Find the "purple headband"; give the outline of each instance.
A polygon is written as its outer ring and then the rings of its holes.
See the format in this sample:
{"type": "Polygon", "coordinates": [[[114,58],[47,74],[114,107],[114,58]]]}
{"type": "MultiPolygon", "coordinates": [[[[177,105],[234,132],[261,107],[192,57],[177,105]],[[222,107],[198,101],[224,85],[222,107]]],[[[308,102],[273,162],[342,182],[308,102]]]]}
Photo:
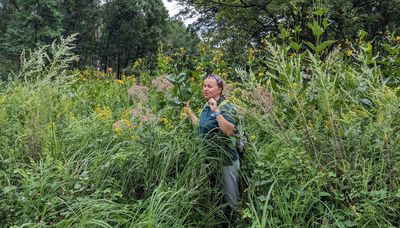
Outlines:
{"type": "Polygon", "coordinates": [[[223,83],[222,79],[218,76],[213,74],[210,74],[206,77],[211,78],[212,78],[216,80],[217,84],[220,88],[223,88],[223,83]]]}

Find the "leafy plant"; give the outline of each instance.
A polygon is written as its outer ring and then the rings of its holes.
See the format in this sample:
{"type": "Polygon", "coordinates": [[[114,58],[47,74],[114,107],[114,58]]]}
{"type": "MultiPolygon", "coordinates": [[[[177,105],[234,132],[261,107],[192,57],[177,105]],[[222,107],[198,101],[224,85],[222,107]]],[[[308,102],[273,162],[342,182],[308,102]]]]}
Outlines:
{"type": "Polygon", "coordinates": [[[191,86],[189,82],[189,78],[190,78],[187,74],[182,72],[183,73],[177,74],[168,74],[167,78],[174,86],[172,93],[173,95],[173,102],[177,105],[182,105],[182,104],[190,99],[192,95],[192,90],[191,86]]]}

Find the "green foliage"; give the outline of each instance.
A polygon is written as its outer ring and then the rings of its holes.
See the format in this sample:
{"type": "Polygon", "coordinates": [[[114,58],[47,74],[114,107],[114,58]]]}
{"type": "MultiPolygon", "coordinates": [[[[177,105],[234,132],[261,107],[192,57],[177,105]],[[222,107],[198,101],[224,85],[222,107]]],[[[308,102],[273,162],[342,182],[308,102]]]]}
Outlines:
{"type": "Polygon", "coordinates": [[[318,55],[320,54],[331,45],[335,43],[336,42],[335,40],[331,40],[321,41],[321,37],[325,31],[327,24],[326,19],[325,19],[322,24],[324,24],[322,26],[318,24],[318,22],[314,20],[312,24],[311,23],[307,23],[307,27],[311,29],[312,31],[312,33],[315,37],[316,43],[315,45],[310,42],[303,42],[309,47],[318,55]]]}
{"type": "Polygon", "coordinates": [[[2,19],[1,20],[5,22],[2,25],[2,33],[0,37],[1,48],[0,50],[3,57],[0,61],[4,63],[11,59],[9,66],[14,71],[18,65],[18,58],[21,52],[26,49],[32,49],[44,44],[50,44],[53,40],[57,38],[62,34],[63,30],[61,23],[62,16],[58,9],[60,1],[56,0],[50,1],[33,1],[28,0],[24,1],[20,1],[8,2],[2,1],[2,7],[0,7],[2,19]]]}
{"type": "Polygon", "coordinates": [[[77,34],[75,53],[79,55],[80,60],[78,64],[74,64],[75,66],[79,65],[81,67],[88,65],[94,65],[94,60],[99,52],[100,39],[101,35],[99,30],[102,25],[101,21],[103,17],[102,14],[102,7],[97,0],[83,0],[79,1],[63,1],[60,5],[60,9],[62,16],[63,35],[68,36],[72,34],[77,34]]]}
{"type": "Polygon", "coordinates": [[[237,70],[232,77],[222,52],[202,45],[197,58],[190,59],[195,66],[188,69],[184,50],[169,54],[158,53],[159,68],[153,73],[146,62],[138,61],[132,68],[140,74],[136,77],[129,75],[116,81],[114,72],[106,74],[93,69],[68,71],[67,67],[73,63],[72,47],[70,38],[27,55],[18,79],[0,84],[0,125],[2,129],[0,137],[0,226],[63,226],[89,227],[96,226],[113,227],[117,226],[202,227],[226,225],[227,220],[222,213],[226,206],[217,203],[222,196],[220,189],[209,186],[209,175],[221,168],[205,164],[205,160],[216,159],[205,153],[207,146],[194,130],[179,106],[169,103],[175,95],[182,102],[192,98],[194,111],[202,106],[201,90],[203,70],[211,64],[215,71],[226,79],[240,79],[241,83],[226,82],[232,87],[225,90],[229,100],[236,105],[243,118],[243,128],[249,135],[248,149],[241,164],[242,196],[238,207],[240,214],[238,227],[272,227],[285,226],[326,227],[399,226],[400,185],[399,178],[400,154],[398,129],[400,125],[399,86],[396,80],[398,49],[397,37],[388,38],[384,55],[377,55],[362,32],[357,44],[348,44],[352,51],[335,49],[330,53],[328,48],[319,53],[307,51],[301,54],[292,54],[286,45],[279,46],[266,42],[262,49],[251,49],[245,54],[251,69],[237,70]],[[171,86],[157,85],[154,80],[163,78],[170,73],[171,86]]]}
{"type": "Polygon", "coordinates": [[[26,83],[33,80],[43,81],[45,80],[49,82],[63,82],[63,80],[68,80],[67,70],[70,65],[78,60],[78,56],[71,51],[76,47],[73,43],[76,35],[72,35],[64,39],[65,38],[61,38],[59,44],[54,41],[51,46],[42,46],[33,51],[29,50],[27,56],[25,50],[21,55],[21,65],[19,73],[16,77],[18,80],[23,78],[26,83]],[[57,78],[59,80],[54,80],[57,78]]]}
{"type": "Polygon", "coordinates": [[[392,169],[399,163],[397,142],[400,138],[394,133],[399,126],[398,86],[388,87],[376,62],[378,58],[370,58],[368,49],[361,48],[354,57],[356,64],[346,64],[338,50],[333,51],[323,60],[311,54],[304,56],[287,56],[285,48],[270,44],[268,48],[270,57],[265,60],[270,69],[268,86],[274,97],[274,107],[271,113],[263,118],[258,118],[259,126],[266,125],[263,129],[272,138],[269,144],[260,144],[254,148],[256,166],[252,172],[250,191],[254,194],[246,213],[254,227],[267,222],[269,226],[292,226],[296,224],[305,224],[309,226],[324,226],[328,224],[336,226],[350,226],[377,225],[397,226],[397,220],[391,220],[397,216],[396,193],[399,187],[399,181],[393,179],[392,169]]]}
{"type": "Polygon", "coordinates": [[[381,56],[377,63],[381,66],[382,70],[382,74],[383,74],[385,78],[386,84],[387,85],[391,87],[395,87],[399,85],[400,83],[399,79],[400,71],[400,36],[395,37],[394,35],[388,35],[385,41],[382,45],[385,54],[381,56]]]}
{"type": "Polygon", "coordinates": [[[189,77],[184,73],[180,73],[179,75],[171,74],[167,76],[167,79],[174,85],[173,92],[174,100],[177,105],[180,105],[187,101],[191,98],[192,94],[192,90],[189,83],[188,84],[189,77]]]}
{"type": "Polygon", "coordinates": [[[110,1],[104,4],[104,25],[102,29],[101,43],[102,61],[106,67],[110,66],[116,69],[117,74],[120,75],[122,68],[126,67],[132,59],[142,58],[146,56],[153,59],[157,53],[159,40],[161,42],[162,33],[166,24],[167,12],[160,0],[151,0],[149,1],[110,1]]]}
{"type": "Polygon", "coordinates": [[[262,45],[264,39],[273,40],[280,43],[283,41],[288,43],[297,52],[300,48],[300,44],[306,42],[302,49],[308,47],[317,53],[321,53],[332,45],[334,39],[339,44],[344,44],[347,39],[356,41],[358,31],[363,30],[367,32],[369,40],[376,40],[375,45],[379,46],[386,33],[397,30],[397,25],[400,19],[400,15],[397,11],[400,5],[397,0],[379,1],[371,1],[365,2],[346,0],[335,1],[331,0],[306,1],[302,0],[298,1],[256,1],[252,0],[232,1],[224,0],[216,2],[188,0],[178,0],[182,5],[187,7],[181,13],[187,16],[195,15],[199,18],[193,26],[216,47],[222,48],[227,55],[229,63],[241,65],[246,61],[242,54],[250,47],[257,47],[262,45]],[[292,38],[290,33],[296,33],[292,38]]]}
{"type": "Polygon", "coordinates": [[[88,66],[97,67],[105,72],[112,68],[118,78],[122,78],[123,69],[139,58],[146,58],[150,68],[154,71],[156,64],[156,57],[160,42],[166,43],[169,52],[174,51],[182,47],[186,48],[192,55],[198,40],[196,34],[189,32],[181,22],[168,19],[168,13],[161,0],[135,1],[108,1],[104,3],[95,0],[73,1],[62,1],[58,0],[44,1],[20,0],[22,1],[1,1],[0,6],[0,68],[1,78],[6,79],[11,72],[19,70],[21,63],[19,57],[22,52],[39,48],[45,45],[50,45],[56,39],[62,35],[66,37],[76,33],[76,52],[79,56],[79,62],[74,63],[75,67],[84,68],[88,66]]]}

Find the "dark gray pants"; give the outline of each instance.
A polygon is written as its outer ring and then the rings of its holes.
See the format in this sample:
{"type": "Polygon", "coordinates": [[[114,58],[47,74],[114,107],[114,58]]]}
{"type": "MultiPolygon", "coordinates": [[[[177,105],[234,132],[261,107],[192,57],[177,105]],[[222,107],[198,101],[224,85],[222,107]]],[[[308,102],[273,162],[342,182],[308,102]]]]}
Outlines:
{"type": "Polygon", "coordinates": [[[223,166],[223,184],[224,194],[225,200],[232,209],[236,209],[237,202],[240,196],[239,193],[239,176],[240,162],[238,158],[236,161],[233,161],[233,165],[229,166],[223,166]]]}

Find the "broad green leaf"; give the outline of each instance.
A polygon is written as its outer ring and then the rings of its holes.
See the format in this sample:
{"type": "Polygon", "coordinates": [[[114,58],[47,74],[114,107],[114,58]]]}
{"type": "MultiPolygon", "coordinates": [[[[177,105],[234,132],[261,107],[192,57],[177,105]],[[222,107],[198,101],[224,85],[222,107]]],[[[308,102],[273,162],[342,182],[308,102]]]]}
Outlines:
{"type": "Polygon", "coordinates": [[[317,21],[315,21],[311,24],[312,23],[307,23],[307,27],[308,27],[312,30],[313,34],[313,35],[318,37],[320,36],[324,33],[324,29],[320,26],[319,25],[317,21]]]}
{"type": "Polygon", "coordinates": [[[281,39],[284,40],[290,36],[290,34],[288,30],[284,28],[281,28],[281,39]]]}
{"type": "Polygon", "coordinates": [[[80,183],[77,182],[74,186],[74,190],[75,188],[76,190],[81,188],[82,187],[80,183]]]}
{"type": "Polygon", "coordinates": [[[166,79],[170,82],[174,84],[176,82],[175,75],[174,74],[171,74],[167,75],[166,79]]]}
{"type": "Polygon", "coordinates": [[[295,33],[299,33],[301,30],[301,26],[300,25],[296,25],[294,29],[295,33]]]}
{"type": "Polygon", "coordinates": [[[308,46],[315,52],[317,52],[317,47],[313,44],[312,43],[307,41],[308,42],[303,42],[308,46]]]}
{"type": "Polygon", "coordinates": [[[364,39],[367,34],[368,33],[363,30],[360,30],[358,33],[359,39],[362,40],[364,39]]]}
{"type": "Polygon", "coordinates": [[[323,16],[325,13],[325,9],[321,7],[318,7],[314,12],[315,15],[318,16],[323,16]]]}
{"type": "Polygon", "coordinates": [[[331,196],[331,194],[327,192],[319,192],[319,196],[322,197],[327,196],[331,196]]]}
{"type": "Polygon", "coordinates": [[[325,18],[322,22],[322,25],[325,30],[328,26],[328,22],[325,18]]]}
{"type": "Polygon", "coordinates": [[[294,41],[290,43],[290,47],[295,50],[298,51],[301,47],[302,46],[298,43],[294,41]]]}
{"type": "Polygon", "coordinates": [[[323,51],[329,46],[336,42],[336,40],[329,40],[325,41],[319,45],[318,45],[316,49],[317,49],[317,53],[321,53],[323,51]]]}

